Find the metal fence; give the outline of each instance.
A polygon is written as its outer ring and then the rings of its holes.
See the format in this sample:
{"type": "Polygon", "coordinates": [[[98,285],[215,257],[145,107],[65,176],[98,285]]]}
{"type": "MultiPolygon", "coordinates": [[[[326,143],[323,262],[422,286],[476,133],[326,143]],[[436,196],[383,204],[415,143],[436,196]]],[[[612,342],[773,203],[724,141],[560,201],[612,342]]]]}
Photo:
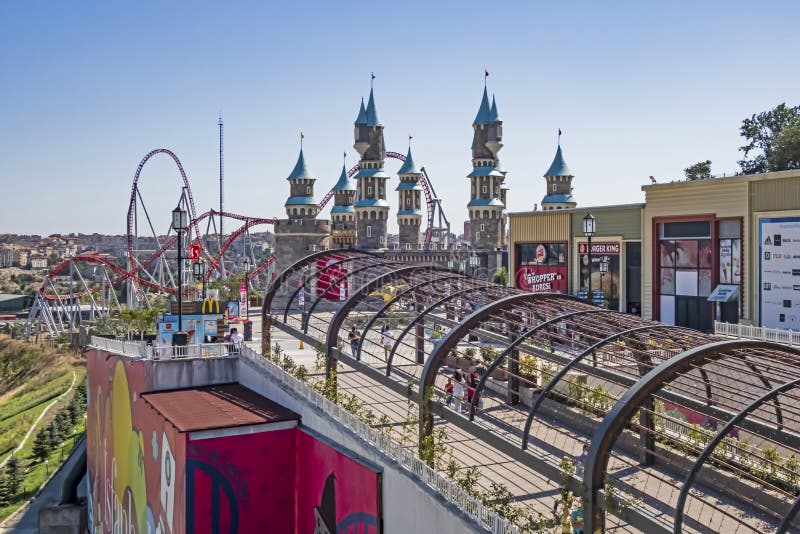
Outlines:
{"type": "Polygon", "coordinates": [[[349,429],[360,438],[376,448],[413,474],[419,480],[466,514],[485,529],[494,534],[518,534],[520,529],[476,499],[459,486],[430,467],[411,450],[402,446],[386,435],[371,427],[343,408],[327,399],[307,384],[301,381],[247,347],[242,347],[240,356],[253,365],[263,370],[289,391],[305,399],[330,417],[349,429]]]}
{"type": "Polygon", "coordinates": [[[748,325],[727,323],[723,322],[715,321],[715,333],[728,336],[767,341],[793,346],[800,346],[800,332],[782,329],[777,329],[748,325]]]}
{"type": "Polygon", "coordinates": [[[184,346],[168,346],[149,345],[144,341],[128,341],[92,336],[90,346],[105,351],[134,358],[163,360],[174,359],[203,358],[210,358],[234,356],[239,355],[240,347],[232,343],[210,343],[192,344],[184,346]]]}

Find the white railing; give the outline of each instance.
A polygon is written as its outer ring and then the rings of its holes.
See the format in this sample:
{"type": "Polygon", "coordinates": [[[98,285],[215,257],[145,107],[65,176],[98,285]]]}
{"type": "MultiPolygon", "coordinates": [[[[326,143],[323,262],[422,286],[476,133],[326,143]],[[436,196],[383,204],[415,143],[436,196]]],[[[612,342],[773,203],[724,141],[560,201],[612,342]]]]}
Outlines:
{"type": "Polygon", "coordinates": [[[264,371],[278,382],[287,390],[306,400],[330,417],[349,429],[359,437],[398,463],[423,483],[468,515],[478,524],[493,534],[519,534],[519,529],[514,525],[476,499],[459,486],[431,468],[413,452],[399,444],[388,436],[371,427],[343,408],[327,399],[309,385],[300,381],[248,347],[243,347],[240,356],[264,371]]]}
{"type": "Polygon", "coordinates": [[[97,349],[112,353],[140,359],[151,359],[162,360],[196,358],[213,358],[235,356],[239,354],[239,347],[231,343],[210,343],[194,344],[183,346],[169,346],[149,345],[144,341],[125,341],[92,336],[90,346],[97,349]]]}
{"type": "Polygon", "coordinates": [[[777,329],[748,325],[728,323],[715,321],[715,333],[728,336],[751,339],[763,340],[793,346],[800,346],[800,332],[782,329],[777,329]]]}

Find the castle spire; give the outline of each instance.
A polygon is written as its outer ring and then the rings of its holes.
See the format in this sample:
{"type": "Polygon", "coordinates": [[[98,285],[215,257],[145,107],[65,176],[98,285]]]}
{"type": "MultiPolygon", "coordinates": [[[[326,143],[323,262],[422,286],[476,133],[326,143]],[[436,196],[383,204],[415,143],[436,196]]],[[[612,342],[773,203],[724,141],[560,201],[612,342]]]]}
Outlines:
{"type": "Polygon", "coordinates": [[[501,120],[498,112],[494,94],[493,94],[492,98],[492,102],[489,115],[489,122],[496,122],[501,120]]]}
{"type": "Polygon", "coordinates": [[[359,112],[356,120],[354,124],[358,125],[362,125],[367,123],[366,115],[366,111],[365,106],[364,99],[362,96],[359,112]]]}
{"type": "Polygon", "coordinates": [[[365,124],[369,126],[377,126],[381,124],[377,111],[374,98],[374,92],[372,88],[371,88],[367,106],[366,109],[366,120],[365,124]]]}
{"type": "Polygon", "coordinates": [[[491,121],[491,110],[488,98],[487,88],[484,86],[484,91],[479,109],[475,119],[472,125],[478,125],[485,124],[491,121]]]}
{"type": "MultiPolygon", "coordinates": [[[[303,149],[301,145],[299,156],[295,166],[287,180],[314,179],[312,174],[307,165],[305,161],[303,149]]],[[[302,142],[302,136],[301,138],[301,144],[302,142]]]]}

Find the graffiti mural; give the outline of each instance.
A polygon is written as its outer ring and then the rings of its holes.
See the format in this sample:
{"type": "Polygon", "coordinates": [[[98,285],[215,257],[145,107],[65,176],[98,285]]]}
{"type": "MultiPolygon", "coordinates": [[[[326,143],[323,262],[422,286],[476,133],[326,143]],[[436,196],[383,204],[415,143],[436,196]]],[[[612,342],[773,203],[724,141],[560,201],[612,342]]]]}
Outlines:
{"type": "Polygon", "coordinates": [[[89,378],[89,405],[87,411],[87,435],[90,521],[95,532],[171,534],[184,531],[182,515],[184,497],[181,484],[185,450],[185,437],[171,426],[164,424],[164,419],[137,396],[145,386],[145,370],[141,362],[92,352],[86,355],[89,378]]]}

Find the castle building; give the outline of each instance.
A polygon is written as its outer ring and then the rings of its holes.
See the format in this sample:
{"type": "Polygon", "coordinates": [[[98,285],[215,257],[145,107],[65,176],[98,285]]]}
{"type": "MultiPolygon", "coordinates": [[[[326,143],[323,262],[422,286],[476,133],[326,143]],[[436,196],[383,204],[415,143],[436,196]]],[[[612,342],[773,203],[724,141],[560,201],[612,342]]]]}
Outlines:
{"type": "Polygon", "coordinates": [[[420,231],[422,219],[420,179],[422,175],[413,158],[410,146],[404,163],[398,172],[400,182],[397,187],[399,202],[397,216],[399,231],[399,244],[401,250],[418,249],[420,242],[420,231]]]}
{"type": "Polygon", "coordinates": [[[575,208],[577,204],[572,194],[573,190],[572,182],[573,176],[563,157],[562,149],[560,145],[560,130],[559,133],[559,142],[556,154],[551,165],[544,175],[547,183],[547,187],[546,194],[541,202],[543,210],[557,210],[575,208]]]}
{"type": "Polygon", "coordinates": [[[350,179],[347,174],[346,166],[343,164],[342,170],[338,181],[333,188],[334,192],[334,205],[331,211],[332,225],[332,231],[331,240],[333,248],[344,248],[355,247],[356,243],[355,196],[357,187],[354,180],[350,179]]]}
{"type": "Polygon", "coordinates": [[[386,155],[383,132],[384,128],[378,116],[372,87],[367,105],[365,109],[363,100],[354,126],[355,149],[360,155],[359,170],[356,175],[358,199],[355,203],[355,213],[357,234],[356,247],[364,250],[383,250],[387,249],[388,217],[389,208],[386,198],[386,181],[390,176],[383,171],[386,155]]]}
{"type": "Polygon", "coordinates": [[[473,169],[469,175],[471,190],[470,200],[467,205],[471,232],[469,238],[473,249],[480,252],[481,268],[491,273],[499,266],[501,260],[496,252],[506,247],[506,233],[505,204],[507,189],[504,185],[506,172],[501,165],[497,154],[502,147],[502,121],[499,115],[494,95],[490,106],[486,86],[479,109],[473,124],[472,161],[473,169]]]}
{"type": "Polygon", "coordinates": [[[322,250],[329,247],[331,230],[330,221],[316,219],[319,210],[318,205],[314,198],[314,185],[316,180],[306,164],[302,147],[294,169],[287,179],[290,185],[290,194],[285,203],[286,214],[287,218],[276,221],[274,226],[275,234],[277,262],[276,268],[279,272],[293,263],[295,259],[317,250],[322,250]]]}

